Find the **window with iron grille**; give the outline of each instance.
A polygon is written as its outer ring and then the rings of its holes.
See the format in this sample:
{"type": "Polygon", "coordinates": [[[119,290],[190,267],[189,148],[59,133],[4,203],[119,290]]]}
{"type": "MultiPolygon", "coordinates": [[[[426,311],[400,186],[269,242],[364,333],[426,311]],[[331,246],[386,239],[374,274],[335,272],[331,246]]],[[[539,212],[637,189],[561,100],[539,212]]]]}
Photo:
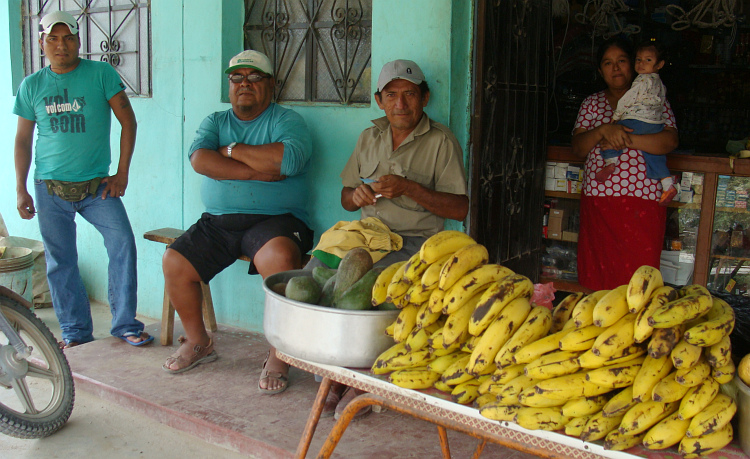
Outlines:
{"type": "Polygon", "coordinates": [[[150,9],[149,1],[129,0],[23,0],[23,25],[24,71],[27,76],[46,66],[46,62],[39,44],[39,21],[45,15],[58,10],[68,12],[77,19],[81,45],[79,57],[108,62],[116,69],[126,87],[126,93],[130,96],[151,96],[151,54],[150,9]]]}
{"type": "Polygon", "coordinates": [[[245,48],[260,51],[269,56],[274,66],[276,81],[276,101],[357,104],[370,103],[370,69],[372,0],[245,0],[246,11],[244,28],[245,48]]]}

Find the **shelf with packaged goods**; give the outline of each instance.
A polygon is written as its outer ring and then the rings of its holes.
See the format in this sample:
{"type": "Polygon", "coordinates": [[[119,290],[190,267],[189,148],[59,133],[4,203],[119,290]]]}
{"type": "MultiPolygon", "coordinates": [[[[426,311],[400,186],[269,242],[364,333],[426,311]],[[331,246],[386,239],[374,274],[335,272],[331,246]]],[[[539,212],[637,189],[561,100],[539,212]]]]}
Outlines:
{"type": "MultiPolygon", "coordinates": [[[[695,254],[693,282],[702,285],[706,285],[710,274],[711,252],[711,240],[714,224],[714,216],[716,211],[727,212],[747,212],[747,209],[724,207],[716,207],[716,194],[719,175],[750,177],[750,158],[746,159],[729,158],[724,154],[711,155],[707,154],[696,155],[677,153],[667,154],[667,163],[669,170],[677,172],[694,172],[703,174],[703,195],[700,203],[671,203],[669,207],[687,209],[700,209],[700,219],[695,254]]],[[[574,155],[570,146],[548,146],[547,161],[578,163],[583,163],[585,159],[574,155]]],[[[582,291],[582,287],[568,281],[549,279],[555,282],[555,286],[558,290],[571,291],[582,291]],[[567,290],[578,287],[578,290],[567,290]]],[[[564,198],[573,199],[580,199],[580,195],[572,195],[564,192],[564,198]]]]}

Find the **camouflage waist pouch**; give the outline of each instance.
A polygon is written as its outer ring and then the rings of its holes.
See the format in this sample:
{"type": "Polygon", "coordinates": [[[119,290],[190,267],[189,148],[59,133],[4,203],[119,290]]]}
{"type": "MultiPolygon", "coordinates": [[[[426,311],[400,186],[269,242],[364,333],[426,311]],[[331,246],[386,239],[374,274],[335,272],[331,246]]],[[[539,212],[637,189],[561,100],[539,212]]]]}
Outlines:
{"type": "Polygon", "coordinates": [[[55,194],[62,199],[71,202],[76,202],[82,200],[91,194],[95,193],[102,180],[103,179],[98,177],[87,181],[79,182],[75,182],[52,180],[44,180],[49,194],[51,195],[55,194]]]}

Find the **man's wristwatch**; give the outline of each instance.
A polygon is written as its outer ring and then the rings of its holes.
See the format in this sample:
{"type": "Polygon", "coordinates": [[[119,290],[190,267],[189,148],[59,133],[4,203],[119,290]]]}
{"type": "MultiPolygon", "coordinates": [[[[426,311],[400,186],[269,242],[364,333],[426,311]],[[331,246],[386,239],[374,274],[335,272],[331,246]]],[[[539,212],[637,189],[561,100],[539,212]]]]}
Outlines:
{"type": "Polygon", "coordinates": [[[227,156],[228,158],[232,158],[232,150],[237,144],[237,142],[231,142],[227,147],[227,156]]]}

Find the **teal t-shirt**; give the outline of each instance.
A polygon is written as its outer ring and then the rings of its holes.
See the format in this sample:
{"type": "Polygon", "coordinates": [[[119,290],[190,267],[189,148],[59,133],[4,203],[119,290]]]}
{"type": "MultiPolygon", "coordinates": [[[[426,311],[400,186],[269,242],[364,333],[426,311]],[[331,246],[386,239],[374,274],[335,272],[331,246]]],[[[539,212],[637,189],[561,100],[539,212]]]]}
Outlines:
{"type": "Polygon", "coordinates": [[[204,176],[201,188],[202,201],[208,213],[216,215],[243,213],[248,214],[277,215],[291,213],[309,225],[306,208],[309,194],[306,183],[306,178],[312,150],[311,139],[305,122],[300,115],[291,110],[272,103],[260,116],[250,121],[243,121],[237,118],[232,109],[226,111],[213,113],[204,119],[196,133],[196,137],[190,149],[189,156],[199,149],[216,150],[233,142],[250,145],[260,145],[278,142],[285,144],[280,174],[288,176],[283,180],[274,182],[250,180],[217,180],[204,176]]]}
{"type": "Polygon", "coordinates": [[[35,179],[52,179],[64,181],[81,181],[108,176],[111,159],[110,139],[111,111],[108,101],[125,88],[118,74],[109,63],[81,59],[79,65],[71,72],[60,74],[53,73],[48,66],[25,78],[20,85],[13,110],[14,114],[36,123],[37,136],[35,144],[35,179]]]}

